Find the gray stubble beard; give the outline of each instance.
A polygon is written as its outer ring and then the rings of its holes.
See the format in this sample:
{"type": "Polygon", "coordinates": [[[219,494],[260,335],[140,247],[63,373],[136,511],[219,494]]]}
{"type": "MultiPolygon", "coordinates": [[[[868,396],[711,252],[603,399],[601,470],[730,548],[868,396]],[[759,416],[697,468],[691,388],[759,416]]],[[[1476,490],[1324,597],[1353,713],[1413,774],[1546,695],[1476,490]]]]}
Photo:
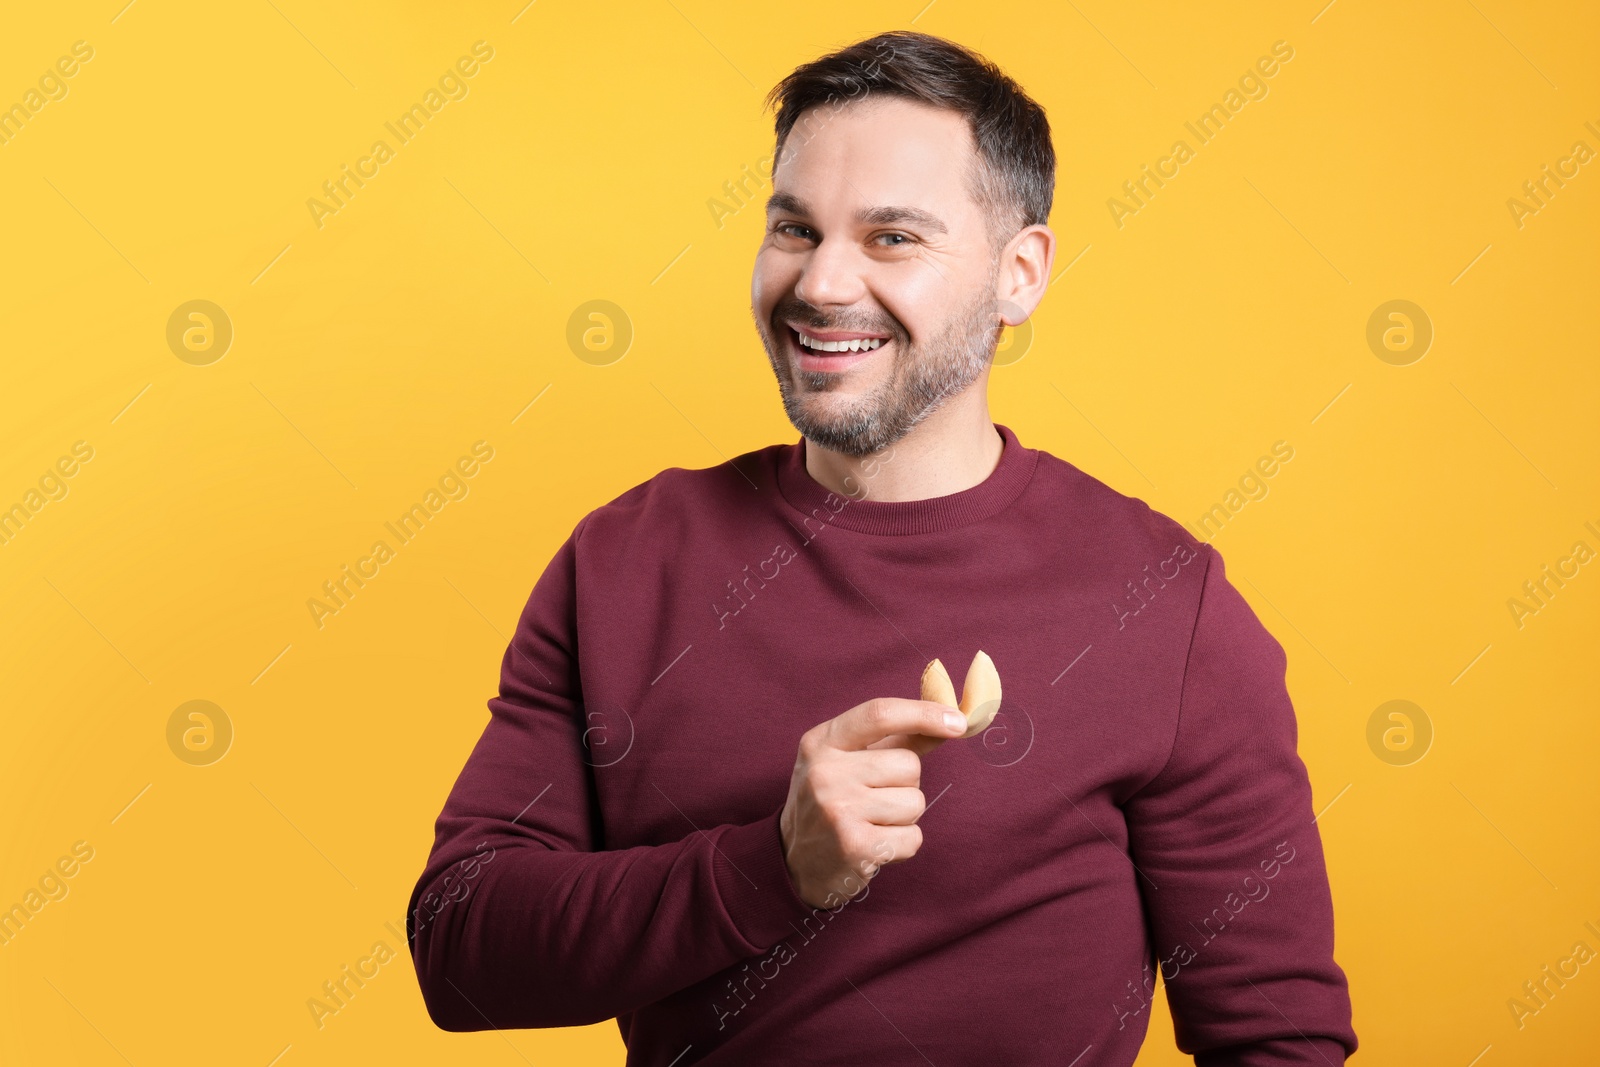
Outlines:
{"type": "MultiPolygon", "coordinates": [[[[815,417],[805,402],[810,395],[830,392],[841,382],[838,373],[800,371],[794,376],[802,390],[797,391],[792,380],[786,337],[772,335],[772,324],[758,324],[788,419],[805,438],[820,447],[859,459],[889,448],[956,395],[968,388],[992,360],[1001,330],[993,291],[999,268],[997,263],[971,302],[934,339],[911,346],[898,329],[893,332],[898,354],[890,378],[839,417],[815,417]]],[[[781,322],[777,329],[788,330],[781,322]]]]}

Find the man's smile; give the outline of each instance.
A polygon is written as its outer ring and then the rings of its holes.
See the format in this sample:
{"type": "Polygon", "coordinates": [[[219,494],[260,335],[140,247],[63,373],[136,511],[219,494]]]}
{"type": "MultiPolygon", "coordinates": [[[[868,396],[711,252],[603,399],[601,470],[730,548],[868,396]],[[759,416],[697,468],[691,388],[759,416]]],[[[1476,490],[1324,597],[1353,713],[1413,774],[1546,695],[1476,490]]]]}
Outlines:
{"type": "Polygon", "coordinates": [[[821,331],[785,323],[791,357],[803,371],[841,372],[867,360],[894,342],[888,335],[867,332],[821,331]]]}

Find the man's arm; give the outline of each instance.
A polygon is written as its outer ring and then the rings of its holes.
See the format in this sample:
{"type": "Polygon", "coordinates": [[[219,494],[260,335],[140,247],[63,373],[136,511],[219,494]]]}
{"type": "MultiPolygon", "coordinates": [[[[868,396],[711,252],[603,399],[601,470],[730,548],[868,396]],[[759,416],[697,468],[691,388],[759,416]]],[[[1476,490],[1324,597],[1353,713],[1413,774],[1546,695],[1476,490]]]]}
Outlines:
{"type": "Polygon", "coordinates": [[[791,919],[812,913],[792,887],[782,850],[778,809],[756,823],[712,827],[670,844],[604,852],[594,795],[593,771],[583,741],[586,724],[578,670],[576,549],[586,518],[555,554],[530,596],[502,663],[499,694],[487,702],[492,715],[437,819],[435,844],[407,908],[408,938],[427,1010],[437,1026],[449,1031],[586,1025],[615,1017],[672,994],[775,944],[792,931],[791,919]]]}
{"type": "Polygon", "coordinates": [[[1264,1067],[1341,1064],[1357,1048],[1346,977],[1333,958],[1333,909],[1305,766],[1297,754],[1297,724],[1285,682],[1286,654],[1225,577],[1222,556],[1207,545],[1203,587],[1183,680],[1175,742],[1165,767],[1125,804],[1132,858],[1145,877],[1138,879],[1175,1026],[1176,1044],[1202,1067],[1264,1067]]]}

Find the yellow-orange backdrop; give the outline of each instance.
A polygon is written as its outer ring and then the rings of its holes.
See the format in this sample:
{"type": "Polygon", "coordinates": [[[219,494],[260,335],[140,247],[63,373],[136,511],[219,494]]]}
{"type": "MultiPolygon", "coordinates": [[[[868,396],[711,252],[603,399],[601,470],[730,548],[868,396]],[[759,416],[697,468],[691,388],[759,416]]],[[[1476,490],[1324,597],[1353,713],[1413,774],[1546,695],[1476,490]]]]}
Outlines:
{"type": "MultiPolygon", "coordinates": [[[[1195,529],[1225,552],[1231,577],[1284,647],[1337,907],[1337,959],[1349,973],[1365,1064],[1556,1064],[1590,1060],[1600,1031],[1600,965],[1573,963],[1540,1004],[1523,989],[1585,944],[1600,951],[1594,647],[1600,628],[1595,239],[1600,212],[1600,17],[1580,3],[1251,3],[1208,5],[822,2],[787,11],[693,0],[439,4],[103,1],[8,10],[0,54],[1,168],[5,229],[0,311],[0,508],[13,508],[0,545],[5,746],[0,752],[0,908],[24,907],[0,951],[0,1062],[101,1064],[622,1063],[617,1028],[449,1035],[430,1025],[397,929],[445,794],[484,724],[505,640],[542,566],[581,515],[667,466],[698,467],[794,435],[747,313],[771,132],[761,95],[799,62],[881,29],[914,26],[985,50],[1049,109],[1061,163],[1052,223],[1060,241],[1054,281],[1027,340],[1012,338],[992,377],[995,420],[1195,529]],[[479,441],[493,456],[338,612],[315,617],[307,605],[479,441]],[[343,1008],[319,1018],[307,1002],[380,943],[394,954],[343,1008]],[[612,350],[569,345],[573,313],[595,299],[614,303],[612,350]],[[386,127],[433,91],[425,125],[401,139],[386,127]],[[1187,127],[1217,103],[1229,121],[1206,142],[1187,127]],[[1247,474],[1280,441],[1294,456],[1265,480],[1247,474]]],[[[1156,1007],[1142,1064],[1180,1064],[1164,1003],[1156,1007]]]]}

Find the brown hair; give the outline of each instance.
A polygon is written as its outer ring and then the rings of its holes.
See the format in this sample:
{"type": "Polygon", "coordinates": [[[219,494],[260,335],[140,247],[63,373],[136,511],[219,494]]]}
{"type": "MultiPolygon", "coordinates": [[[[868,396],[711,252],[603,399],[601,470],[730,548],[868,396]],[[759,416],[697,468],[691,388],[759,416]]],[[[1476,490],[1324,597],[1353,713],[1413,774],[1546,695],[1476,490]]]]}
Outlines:
{"type": "Polygon", "coordinates": [[[776,106],[774,176],[785,145],[804,111],[820,105],[832,105],[835,111],[853,99],[870,97],[873,93],[916,100],[965,115],[974,138],[977,159],[968,180],[969,192],[988,218],[991,247],[996,251],[1023,227],[1047,222],[1054,197],[1055,157],[1045,111],[991,61],[954,42],[920,32],[899,30],[882,33],[796,68],[767,94],[765,106],[776,106]]]}

